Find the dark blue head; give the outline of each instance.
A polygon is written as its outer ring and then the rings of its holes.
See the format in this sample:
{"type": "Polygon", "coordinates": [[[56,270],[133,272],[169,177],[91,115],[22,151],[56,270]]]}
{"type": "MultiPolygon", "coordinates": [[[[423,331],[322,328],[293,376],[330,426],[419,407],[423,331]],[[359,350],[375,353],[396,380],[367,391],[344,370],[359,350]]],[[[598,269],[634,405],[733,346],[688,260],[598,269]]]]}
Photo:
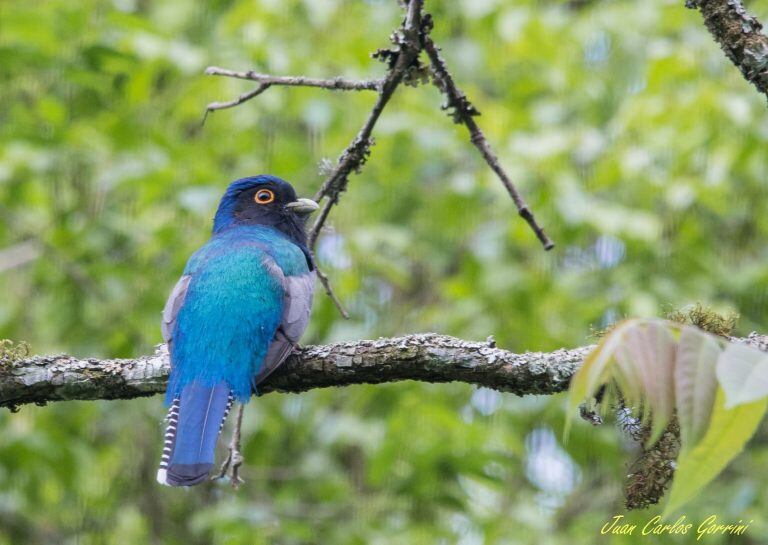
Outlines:
{"type": "Polygon", "coordinates": [[[306,246],[305,222],[310,213],[317,209],[317,204],[310,200],[297,198],[295,191],[289,183],[277,177],[268,174],[239,179],[229,185],[220,202],[214,221],[213,230],[214,234],[238,225],[264,225],[276,228],[302,247],[306,246]]]}

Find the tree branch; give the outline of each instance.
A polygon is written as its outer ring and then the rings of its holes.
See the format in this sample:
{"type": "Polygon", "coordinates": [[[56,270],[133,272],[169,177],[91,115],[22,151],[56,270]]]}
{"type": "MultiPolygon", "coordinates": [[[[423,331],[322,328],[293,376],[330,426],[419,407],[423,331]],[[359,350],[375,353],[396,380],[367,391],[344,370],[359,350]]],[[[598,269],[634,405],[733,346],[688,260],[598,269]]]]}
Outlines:
{"type": "Polygon", "coordinates": [[[270,84],[260,84],[256,89],[240,95],[237,98],[230,101],[222,102],[212,102],[207,105],[204,120],[210,112],[218,110],[230,108],[241,104],[259,95],[265,91],[270,87],[270,84]]]}
{"type": "MultiPolygon", "coordinates": [[[[460,381],[518,394],[551,394],[565,390],[571,377],[591,346],[568,350],[563,349],[548,353],[517,354],[491,346],[488,342],[471,342],[436,334],[417,334],[400,337],[330,344],[305,347],[292,356],[259,387],[259,393],[264,394],[276,391],[297,393],[317,388],[355,384],[374,384],[406,380],[415,380],[438,383],[460,381]]],[[[68,355],[36,356],[10,363],[0,363],[0,407],[15,407],[24,404],[70,400],[125,399],[155,395],[164,392],[170,368],[166,345],[160,345],[154,354],[133,359],[112,359],[76,358],[68,355]]]]}
{"type": "Polygon", "coordinates": [[[365,162],[370,152],[370,148],[373,144],[372,131],[382,112],[397,88],[417,60],[422,47],[421,39],[422,31],[421,25],[423,0],[410,0],[407,13],[398,32],[394,33],[392,39],[398,50],[383,50],[378,52],[378,57],[389,62],[389,69],[381,85],[377,100],[364,124],[356,136],[340,157],[335,167],[329,174],[314,198],[318,201],[327,196],[328,200],[309,233],[308,246],[313,249],[319,234],[329,214],[330,210],[338,201],[340,193],[346,190],[349,176],[352,172],[358,172],[365,162]]]}
{"type": "Polygon", "coordinates": [[[262,84],[288,86],[296,86],[322,88],[332,90],[371,90],[376,91],[380,90],[384,80],[380,79],[372,80],[356,80],[339,77],[327,79],[312,78],[304,76],[278,76],[250,71],[237,71],[211,66],[205,70],[205,75],[214,75],[256,81],[262,84]]]}
{"type": "MultiPolygon", "coordinates": [[[[474,342],[431,333],[373,340],[363,340],[305,347],[294,354],[259,387],[259,395],[275,392],[299,393],[317,388],[414,380],[433,383],[464,382],[522,396],[530,394],[549,395],[566,390],[571,378],[594,345],[544,352],[529,352],[518,354],[496,347],[494,341],[474,342]]],[[[0,359],[0,407],[14,408],[24,404],[71,400],[128,399],[164,393],[170,369],[166,345],[159,345],[154,354],[133,359],[114,359],[78,358],[66,355],[36,356],[14,361],[0,359]]],[[[730,338],[734,342],[743,342],[768,353],[768,337],[753,333],[744,338],[730,338]]]]}
{"type": "Polygon", "coordinates": [[[747,13],[740,0],[686,0],[686,7],[699,10],[703,17],[705,26],[720,45],[726,55],[740,70],[746,80],[750,82],[762,93],[768,97],[768,37],[761,32],[762,24],[754,17],[747,13]]]}
{"type": "Polygon", "coordinates": [[[447,103],[443,106],[443,110],[454,109],[451,113],[454,122],[464,124],[470,133],[470,140],[480,152],[488,165],[496,174],[509,193],[517,208],[519,214],[529,225],[546,250],[554,249],[554,244],[537,223],[533,214],[523,198],[504,170],[482,131],[473,117],[480,115],[479,111],[474,107],[463,92],[459,90],[446,66],[444,59],[439,55],[439,50],[430,37],[426,36],[424,40],[424,48],[430,60],[433,73],[433,82],[447,98],[447,103]]]}
{"type": "MultiPolygon", "coordinates": [[[[360,170],[366,161],[374,142],[372,135],[374,127],[393,94],[401,83],[414,86],[429,82],[428,69],[419,60],[420,53],[426,49],[432,61],[433,81],[449,97],[448,107],[456,107],[456,121],[464,123],[470,132],[471,140],[506,187],[518,210],[547,250],[555,246],[537,223],[531,211],[501,166],[482,132],[471,116],[478,114],[455,84],[429,35],[432,28],[432,17],[423,11],[424,0],[409,0],[402,24],[390,37],[394,48],[378,50],[373,56],[386,63],[388,67],[385,78],[373,80],[354,80],[342,78],[320,79],[301,76],[278,76],[250,71],[237,71],[216,67],[208,67],[206,74],[244,79],[259,82],[259,87],[228,102],[215,102],[208,105],[206,115],[212,111],[236,106],[257,96],[272,85],[315,87],[336,90],[374,90],[378,93],[376,101],[364,124],[328,174],[315,196],[316,201],[327,199],[308,235],[308,247],[313,252],[320,233],[328,218],[332,208],[338,203],[341,193],[345,191],[351,174],[360,170]]],[[[334,293],[327,277],[318,270],[321,281],[327,293],[345,318],[349,316],[334,293]]]]}
{"type": "Polygon", "coordinates": [[[326,274],[316,265],[315,270],[316,275],[321,284],[324,288],[328,296],[337,308],[344,319],[349,319],[349,315],[345,308],[335,293],[326,274]]]}

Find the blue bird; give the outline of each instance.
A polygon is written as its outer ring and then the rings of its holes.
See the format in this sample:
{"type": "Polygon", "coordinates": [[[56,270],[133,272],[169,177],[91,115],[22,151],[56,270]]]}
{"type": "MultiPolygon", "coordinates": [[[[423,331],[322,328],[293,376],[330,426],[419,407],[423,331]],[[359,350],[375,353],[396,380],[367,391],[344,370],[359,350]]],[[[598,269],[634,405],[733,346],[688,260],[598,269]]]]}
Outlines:
{"type": "Polygon", "coordinates": [[[163,453],[157,479],[162,485],[189,486],[205,481],[213,466],[215,446],[234,399],[245,404],[258,385],[287,358],[297,344],[309,321],[315,277],[312,257],[307,247],[305,224],[308,215],[319,207],[313,200],[297,198],[293,186],[274,176],[261,175],[237,180],[228,187],[219,204],[210,240],[190,258],[162,313],[162,332],[170,353],[171,369],[165,401],[170,406],[163,453]]]}

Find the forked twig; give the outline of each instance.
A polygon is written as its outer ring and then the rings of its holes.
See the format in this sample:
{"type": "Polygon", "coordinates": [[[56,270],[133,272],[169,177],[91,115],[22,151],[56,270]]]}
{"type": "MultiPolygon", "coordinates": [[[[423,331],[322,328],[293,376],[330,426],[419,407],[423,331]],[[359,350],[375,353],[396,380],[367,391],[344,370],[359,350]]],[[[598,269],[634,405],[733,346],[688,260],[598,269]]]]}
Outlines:
{"type": "MultiPolygon", "coordinates": [[[[429,36],[432,26],[432,17],[423,11],[423,0],[409,0],[402,24],[390,37],[394,47],[377,51],[373,56],[387,63],[388,68],[384,78],[373,80],[354,80],[343,78],[320,79],[301,76],[278,76],[250,71],[235,71],[217,67],[208,67],[206,74],[258,81],[260,86],[232,101],[208,105],[207,112],[238,105],[256,96],[272,85],[300,86],[339,90],[377,90],[377,99],[364,123],[352,141],[340,156],[315,196],[315,201],[326,199],[322,209],[308,234],[308,246],[312,252],[332,209],[338,202],[340,194],[346,190],[350,174],[360,171],[366,161],[374,141],[372,135],[374,127],[392,96],[401,83],[415,85],[429,81],[429,72],[431,67],[432,82],[448,97],[445,109],[453,109],[452,115],[457,123],[463,123],[470,132],[470,140],[505,186],[520,214],[530,226],[547,251],[555,246],[539,225],[527,204],[504,170],[473,117],[480,114],[458,88],[439,53],[439,49],[429,36]],[[426,51],[430,61],[430,68],[419,61],[421,51],[426,51]]],[[[349,316],[335,295],[325,274],[318,269],[318,276],[327,293],[344,317],[349,316]]]]}

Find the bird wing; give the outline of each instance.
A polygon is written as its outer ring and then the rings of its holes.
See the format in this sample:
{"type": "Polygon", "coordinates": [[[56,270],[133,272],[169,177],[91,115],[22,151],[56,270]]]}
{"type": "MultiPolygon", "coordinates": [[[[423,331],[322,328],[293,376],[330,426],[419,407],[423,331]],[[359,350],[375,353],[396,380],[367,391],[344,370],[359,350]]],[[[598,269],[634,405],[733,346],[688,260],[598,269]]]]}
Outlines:
{"type": "Polygon", "coordinates": [[[295,276],[289,276],[285,278],[285,286],[284,307],[281,328],[287,337],[294,342],[298,341],[304,332],[308,324],[311,310],[315,279],[315,272],[311,271],[304,274],[295,276]]]}
{"type": "Polygon", "coordinates": [[[166,303],[162,313],[161,328],[163,339],[168,345],[169,353],[171,350],[172,338],[178,313],[185,300],[189,284],[192,277],[191,275],[183,275],[179,280],[172,291],[166,303]]]}
{"type": "Polygon", "coordinates": [[[254,385],[258,385],[278,367],[283,363],[297,345],[308,324],[311,310],[315,279],[315,271],[309,271],[300,275],[285,276],[279,266],[273,260],[269,259],[264,262],[271,274],[280,279],[284,291],[283,310],[281,322],[268,349],[264,362],[254,380],[254,385]]]}

